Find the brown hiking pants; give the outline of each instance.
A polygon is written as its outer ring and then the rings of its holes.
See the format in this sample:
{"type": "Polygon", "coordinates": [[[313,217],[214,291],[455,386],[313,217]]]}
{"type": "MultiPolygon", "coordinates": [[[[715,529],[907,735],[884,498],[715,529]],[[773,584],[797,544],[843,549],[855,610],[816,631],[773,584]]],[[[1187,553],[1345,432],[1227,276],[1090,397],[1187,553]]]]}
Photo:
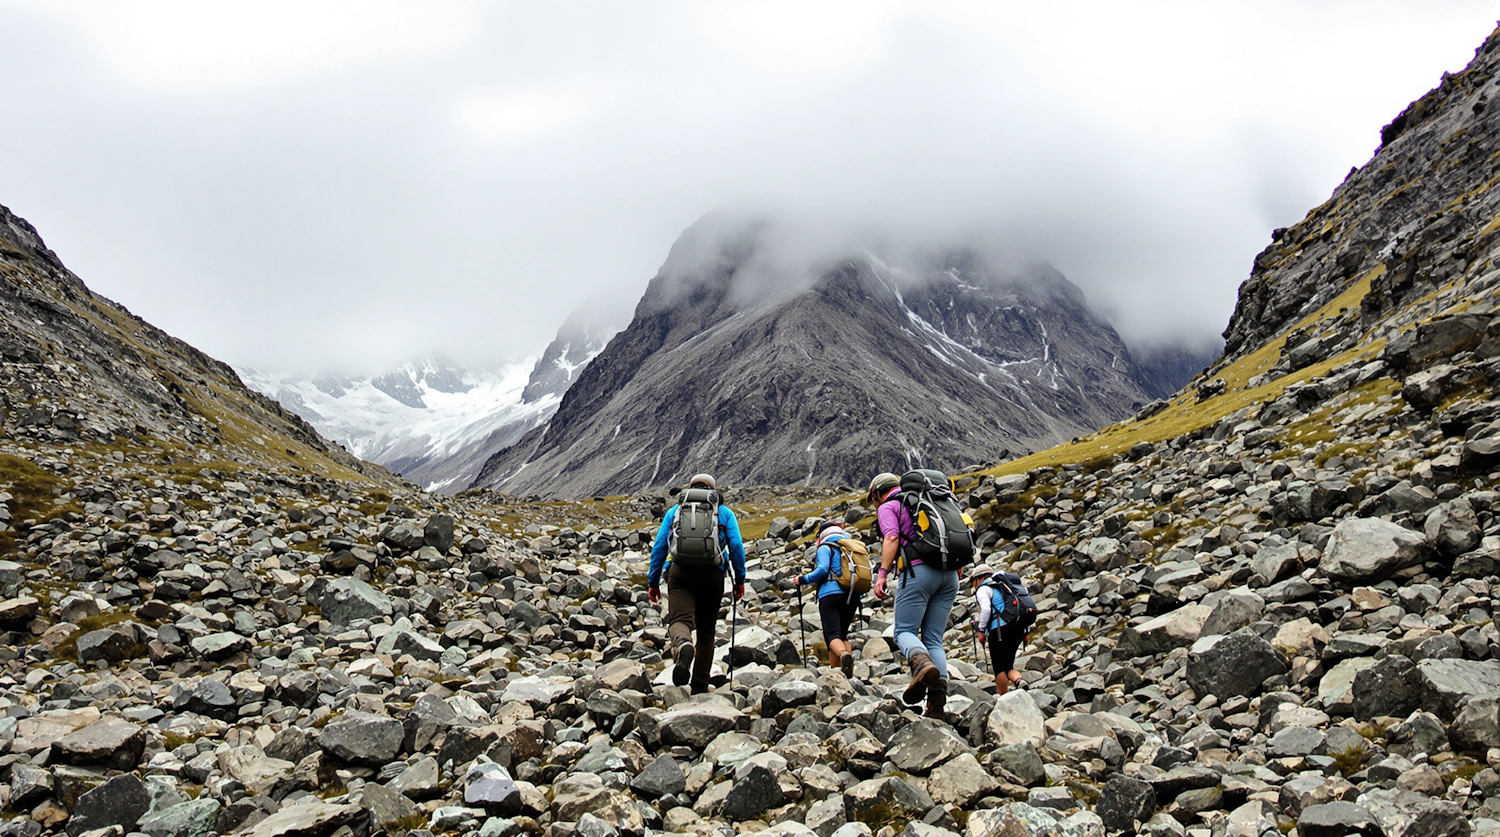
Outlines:
{"type": "Polygon", "coordinates": [[[724,593],[725,573],[720,567],[688,568],[672,564],[667,573],[668,634],[671,651],[675,653],[680,644],[696,640],[690,686],[694,693],[707,691],[713,658],[717,618],[724,593]]]}

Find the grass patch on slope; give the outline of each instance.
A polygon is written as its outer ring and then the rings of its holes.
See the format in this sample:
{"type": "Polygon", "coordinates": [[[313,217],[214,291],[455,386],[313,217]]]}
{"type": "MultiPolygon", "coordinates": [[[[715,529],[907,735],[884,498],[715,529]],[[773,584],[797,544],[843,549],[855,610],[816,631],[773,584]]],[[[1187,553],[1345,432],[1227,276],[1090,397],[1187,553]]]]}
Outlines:
{"type": "Polygon", "coordinates": [[[1194,391],[1189,390],[1173,399],[1166,410],[1144,421],[1129,420],[1106,428],[1073,444],[1060,445],[1001,465],[983,472],[998,475],[1020,473],[1039,467],[1098,462],[1123,453],[1139,442],[1161,442],[1213,425],[1224,417],[1247,407],[1274,400],[1290,385],[1325,375],[1332,369],[1363,356],[1373,357],[1385,343],[1378,341],[1346,352],[1253,388],[1246,388],[1251,380],[1273,368],[1282,354],[1287,334],[1320,324],[1358,306],[1370,289],[1372,281],[1385,271],[1382,265],[1374,268],[1317,311],[1303,319],[1285,333],[1223,368],[1216,377],[1224,380],[1227,388],[1222,395],[1199,402],[1194,391]]]}

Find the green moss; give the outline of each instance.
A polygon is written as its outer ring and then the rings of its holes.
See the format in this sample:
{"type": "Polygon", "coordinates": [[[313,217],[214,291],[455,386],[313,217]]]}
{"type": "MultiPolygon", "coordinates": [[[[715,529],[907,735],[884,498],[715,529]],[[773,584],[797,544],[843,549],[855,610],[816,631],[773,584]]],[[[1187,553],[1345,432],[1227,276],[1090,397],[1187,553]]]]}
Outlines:
{"type": "Polygon", "coordinates": [[[68,488],[64,480],[46,469],[26,459],[8,454],[0,454],[0,487],[12,495],[9,505],[13,528],[0,533],[0,555],[8,555],[14,551],[18,535],[23,535],[27,520],[45,522],[62,517],[69,513],[82,513],[82,508],[76,502],[58,503],[56,498],[68,488]]]}
{"type": "Polygon", "coordinates": [[[402,817],[385,824],[385,830],[390,834],[399,835],[426,828],[428,823],[428,817],[419,811],[402,817]]]}
{"type": "Polygon", "coordinates": [[[1358,771],[1363,764],[1365,749],[1361,746],[1354,746],[1341,751],[1331,752],[1327,755],[1333,759],[1335,765],[1342,775],[1347,777],[1358,771]]]}

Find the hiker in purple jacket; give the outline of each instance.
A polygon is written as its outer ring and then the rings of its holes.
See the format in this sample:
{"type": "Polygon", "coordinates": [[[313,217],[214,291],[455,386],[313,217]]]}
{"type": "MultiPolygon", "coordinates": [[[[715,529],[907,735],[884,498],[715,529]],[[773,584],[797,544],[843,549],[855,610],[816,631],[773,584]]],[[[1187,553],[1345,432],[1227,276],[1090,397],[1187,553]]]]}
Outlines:
{"type": "Polygon", "coordinates": [[[898,556],[902,557],[900,579],[894,608],[895,636],[898,647],[910,665],[912,678],[902,697],[906,703],[914,705],[926,697],[926,716],[944,718],[948,676],[943,637],[959,587],[958,571],[941,570],[902,553],[918,536],[910,513],[900,500],[899,477],[890,473],[881,473],[871,480],[868,498],[877,505],[877,525],[882,541],[880,567],[872,589],[877,598],[886,598],[887,581],[898,556]]]}

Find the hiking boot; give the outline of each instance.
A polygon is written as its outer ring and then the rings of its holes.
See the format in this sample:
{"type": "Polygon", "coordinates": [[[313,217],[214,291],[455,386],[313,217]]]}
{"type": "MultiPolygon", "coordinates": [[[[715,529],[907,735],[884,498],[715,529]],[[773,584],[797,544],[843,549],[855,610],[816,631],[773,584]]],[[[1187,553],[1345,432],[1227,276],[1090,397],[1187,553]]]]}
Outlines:
{"type": "Polygon", "coordinates": [[[906,704],[913,705],[919,703],[927,694],[930,687],[941,680],[941,672],[932,661],[930,655],[924,651],[917,651],[911,656],[910,663],[912,671],[912,678],[909,685],[903,694],[903,699],[906,704]]]}
{"type": "Polygon", "coordinates": [[[852,653],[846,653],[841,659],[840,667],[842,672],[846,678],[852,678],[853,672],[853,662],[852,653]]]}
{"type": "Polygon", "coordinates": [[[947,681],[940,679],[929,687],[927,694],[926,717],[945,721],[945,709],[947,686],[947,681]]]}
{"type": "Polygon", "coordinates": [[[694,645],[690,642],[681,643],[674,653],[674,666],[672,677],[673,685],[682,686],[689,684],[691,676],[691,669],[695,653],[694,645]]]}

